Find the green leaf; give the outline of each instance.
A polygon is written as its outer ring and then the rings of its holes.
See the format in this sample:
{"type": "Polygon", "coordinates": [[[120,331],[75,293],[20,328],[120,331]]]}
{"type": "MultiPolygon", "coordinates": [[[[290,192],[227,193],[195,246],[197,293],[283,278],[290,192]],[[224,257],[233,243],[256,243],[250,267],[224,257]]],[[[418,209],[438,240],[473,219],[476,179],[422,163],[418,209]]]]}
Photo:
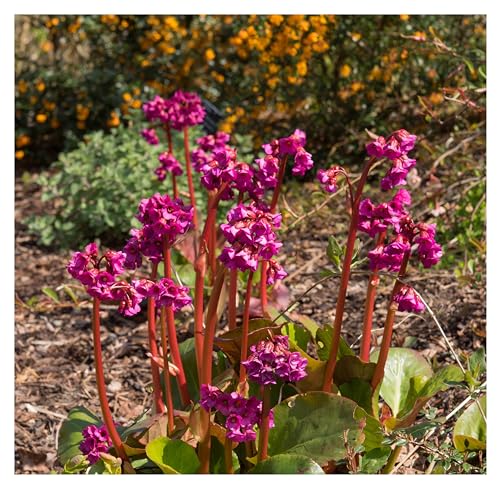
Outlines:
{"type": "MultiPolygon", "coordinates": [[[[460,451],[473,451],[486,449],[486,423],[476,402],[474,401],[457,420],[453,432],[453,442],[456,448],[460,451]]],[[[485,415],[486,415],[486,395],[483,395],[478,401],[485,415]]]]}
{"type": "Polygon", "coordinates": [[[469,369],[474,379],[479,379],[482,374],[486,371],[486,366],[485,351],[483,347],[481,347],[476,350],[472,354],[469,359],[469,369]]]}
{"type": "Polygon", "coordinates": [[[448,365],[441,368],[436,372],[432,376],[418,393],[418,397],[425,398],[430,398],[440,391],[445,391],[451,384],[458,383],[464,380],[464,375],[461,370],[457,365],[448,365]]]}
{"type": "Polygon", "coordinates": [[[61,465],[64,465],[77,455],[81,454],[79,446],[83,439],[82,430],[89,425],[102,425],[101,420],[84,407],[74,407],[69,413],[67,418],[63,423],[59,432],[58,443],[58,459],[61,465]]]}
{"type": "Polygon", "coordinates": [[[70,474],[74,474],[79,473],[87,469],[89,465],[89,461],[87,460],[86,456],[82,454],[78,454],[67,461],[64,465],[63,469],[63,473],[70,474]]]}
{"type": "Polygon", "coordinates": [[[389,456],[392,450],[390,446],[373,449],[363,454],[361,458],[360,468],[360,472],[366,474],[374,474],[378,472],[386,463],[389,456]]]}
{"type": "Polygon", "coordinates": [[[340,460],[345,458],[346,454],[344,435],[346,433],[349,444],[355,448],[361,445],[363,438],[362,427],[363,421],[354,419],[355,412],[358,407],[353,401],[330,393],[318,392],[310,392],[288,398],[273,409],[275,426],[269,433],[269,444],[268,451],[270,456],[281,454],[299,454],[309,457],[322,466],[332,460],[340,460]]]}
{"type": "MultiPolygon", "coordinates": [[[[315,339],[317,347],[317,353],[320,360],[327,361],[329,357],[332,343],[333,331],[333,326],[327,325],[317,330],[315,339]]],[[[340,337],[339,350],[337,355],[337,359],[341,358],[348,355],[354,356],[354,353],[351,349],[347,343],[344,338],[340,337]]]]}
{"type": "MultiPolygon", "coordinates": [[[[415,402],[416,394],[433,374],[431,367],[425,359],[414,350],[402,348],[390,348],[384,371],[384,378],[381,385],[380,394],[391,409],[394,417],[402,416],[409,411],[415,402]]],[[[371,354],[371,361],[375,363],[378,356],[378,350],[371,354]]]]}
{"type": "Polygon", "coordinates": [[[43,287],[41,290],[42,292],[57,303],[60,303],[60,300],[58,295],[56,291],[53,289],[49,287],[43,287]]]}
{"type": "Polygon", "coordinates": [[[309,331],[302,326],[294,323],[288,323],[281,328],[281,333],[288,336],[290,340],[299,346],[302,350],[307,350],[308,344],[311,337],[309,331]]]}
{"type": "MultiPolygon", "coordinates": [[[[223,445],[215,436],[211,436],[210,466],[210,474],[226,474],[227,472],[225,462],[225,454],[223,445]]],[[[237,455],[233,449],[232,454],[232,460],[233,472],[237,472],[240,468],[239,460],[237,455]]]]}
{"type": "Polygon", "coordinates": [[[254,468],[249,471],[249,474],[325,474],[319,465],[307,456],[294,454],[279,454],[258,463],[254,468]]]}
{"type": "Polygon", "coordinates": [[[161,469],[163,473],[170,474],[194,474],[198,471],[200,464],[199,460],[193,447],[182,441],[177,439],[173,440],[165,437],[158,437],[146,445],[146,455],[161,469]]]}

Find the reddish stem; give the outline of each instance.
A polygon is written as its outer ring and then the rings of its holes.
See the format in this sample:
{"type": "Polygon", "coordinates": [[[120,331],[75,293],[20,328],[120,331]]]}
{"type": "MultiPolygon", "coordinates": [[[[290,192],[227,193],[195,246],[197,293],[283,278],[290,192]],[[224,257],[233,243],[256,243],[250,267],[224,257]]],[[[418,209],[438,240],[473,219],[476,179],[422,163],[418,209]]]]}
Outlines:
{"type": "MultiPolygon", "coordinates": [[[[217,307],[224,281],[225,271],[225,267],[220,267],[218,270],[208,305],[207,320],[207,324],[203,344],[203,354],[200,378],[200,384],[212,384],[212,357],[215,332],[218,318],[217,315],[217,307]]],[[[209,472],[210,449],[210,413],[201,407],[200,412],[200,423],[201,437],[199,445],[200,463],[200,472],[205,474],[209,472]]]]}
{"type": "MultiPolygon", "coordinates": [[[[169,154],[173,154],[173,146],[171,132],[170,126],[167,122],[165,125],[165,130],[167,138],[168,144],[168,152],[169,154]]],[[[172,173],[172,180],[173,194],[175,199],[178,198],[178,190],[176,181],[176,177],[174,173],[172,173]]]]}
{"type": "Polygon", "coordinates": [[[262,416],[260,429],[259,436],[259,447],[258,460],[261,461],[265,460],[268,456],[269,423],[270,417],[270,410],[271,406],[270,391],[271,393],[270,387],[263,386],[261,387],[262,403],[262,416]]]}
{"type": "Polygon", "coordinates": [[[216,218],[218,204],[223,191],[226,187],[228,183],[224,183],[212,199],[207,212],[207,217],[199,243],[200,247],[195,263],[194,267],[196,274],[195,283],[194,306],[195,313],[194,318],[195,349],[197,362],[198,373],[198,377],[201,378],[201,369],[203,353],[203,323],[204,301],[204,286],[207,263],[207,257],[209,233],[216,218]]]}
{"type": "Polygon", "coordinates": [[[357,186],[352,209],[352,213],[346,248],[336,306],[335,317],[333,327],[332,345],[329,358],[325,370],[325,374],[323,384],[323,391],[327,392],[331,391],[331,384],[336,364],[338,351],[340,342],[342,324],[347,290],[350,276],[351,264],[353,255],[359,216],[359,206],[363,188],[368,176],[369,171],[376,159],[371,157],[365,166],[357,186]]]}
{"type": "MultiPolygon", "coordinates": [[[[367,289],[367,294],[365,304],[365,312],[364,317],[362,338],[360,352],[360,359],[365,362],[369,362],[369,356],[371,345],[371,337],[373,317],[373,313],[376,296],[377,287],[379,282],[378,268],[376,266],[370,277],[367,289]]],[[[376,245],[382,245],[385,239],[386,232],[384,231],[379,234],[376,245]]]]}
{"type": "Polygon", "coordinates": [[[242,363],[247,359],[248,353],[248,340],[249,326],[250,304],[252,288],[253,273],[250,269],[249,273],[245,297],[243,317],[243,321],[241,335],[241,348],[240,365],[239,382],[241,383],[245,381],[246,377],[246,369],[242,363]]]}
{"type": "MultiPolygon", "coordinates": [[[[152,357],[150,363],[151,364],[154,403],[156,412],[163,413],[165,408],[162,398],[161,388],[160,373],[159,367],[153,358],[158,356],[158,351],[156,339],[156,309],[154,297],[149,297],[147,302],[148,306],[147,312],[148,318],[148,331],[149,347],[152,357]]],[[[151,280],[155,281],[157,278],[157,269],[158,267],[157,263],[152,263],[151,280]]]]}
{"type": "Polygon", "coordinates": [[[230,330],[234,330],[236,327],[236,317],[237,313],[236,304],[237,290],[238,270],[234,269],[230,271],[229,291],[228,302],[228,321],[230,330]]]}
{"type": "Polygon", "coordinates": [[[186,164],[186,168],[188,183],[191,204],[194,210],[193,217],[193,223],[196,232],[198,229],[198,220],[196,208],[195,193],[194,189],[192,171],[190,155],[189,146],[188,128],[186,125],[183,129],[184,139],[184,145],[186,164]]]}
{"type": "Polygon", "coordinates": [[[234,470],[233,471],[232,450],[232,440],[227,438],[225,439],[224,450],[225,466],[226,470],[226,474],[233,474],[234,470]]]}
{"type": "MultiPolygon", "coordinates": [[[[170,346],[173,363],[176,365],[179,370],[176,376],[177,383],[183,404],[185,405],[189,404],[190,400],[189,392],[178,344],[176,332],[174,312],[171,306],[166,309],[166,315],[168,339],[170,346]]],[[[164,239],[163,248],[165,276],[167,278],[172,279],[171,260],[171,253],[170,248],[164,239]]]]}
{"type": "Polygon", "coordinates": [[[395,283],[393,289],[384,327],[384,332],[378,358],[374,374],[371,383],[372,389],[375,390],[382,380],[384,375],[384,370],[389,351],[393,330],[395,315],[398,308],[398,304],[394,300],[395,295],[401,290],[403,283],[399,280],[405,276],[408,263],[411,251],[405,252],[405,254],[395,283]]]}
{"type": "Polygon", "coordinates": [[[161,338],[163,353],[164,369],[163,367],[164,375],[164,381],[165,395],[167,403],[167,417],[168,421],[167,426],[167,434],[170,435],[174,429],[174,410],[171,387],[170,373],[168,365],[168,352],[167,329],[166,321],[167,322],[166,306],[162,306],[160,311],[161,331],[161,338]]]}
{"type": "Polygon", "coordinates": [[[100,300],[94,297],[93,304],[92,327],[93,334],[94,356],[96,375],[96,380],[100,404],[104,422],[115,449],[118,455],[124,463],[130,463],[121,439],[116,429],[108,402],[105,383],[102,355],[102,349],[100,331],[100,300]]]}
{"type": "MultiPolygon", "coordinates": [[[[260,298],[261,304],[262,314],[265,318],[267,312],[267,308],[268,302],[266,277],[267,271],[267,261],[262,261],[261,266],[260,289],[260,298]]],[[[280,162],[279,172],[278,177],[278,182],[274,190],[271,203],[270,210],[272,214],[275,211],[278,201],[285,172],[288,155],[286,155],[280,162]]]]}

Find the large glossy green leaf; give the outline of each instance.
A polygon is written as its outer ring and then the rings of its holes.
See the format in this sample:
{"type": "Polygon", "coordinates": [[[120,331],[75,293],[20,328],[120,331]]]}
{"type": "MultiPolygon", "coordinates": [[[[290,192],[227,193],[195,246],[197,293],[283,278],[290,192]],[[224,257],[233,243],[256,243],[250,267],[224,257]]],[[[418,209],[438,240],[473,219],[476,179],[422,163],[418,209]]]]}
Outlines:
{"type": "Polygon", "coordinates": [[[170,474],[196,474],[199,468],[200,463],[194,448],[181,440],[175,439],[170,439],[166,437],[159,437],[149,442],[146,448],[146,453],[149,459],[155,463],[161,469],[163,473],[170,474]]]}
{"type": "MultiPolygon", "coordinates": [[[[417,397],[417,393],[423,386],[433,375],[432,369],[428,362],[417,352],[413,350],[404,348],[391,348],[385,365],[384,376],[379,393],[391,409],[394,417],[402,416],[410,410],[413,406],[417,397]]],[[[378,356],[378,350],[371,355],[371,361],[375,363],[378,356]]]]}
{"type": "MultiPolygon", "coordinates": [[[[486,450],[486,423],[476,402],[473,402],[456,421],[453,433],[453,441],[456,448],[461,451],[486,450]]],[[[478,401],[485,415],[487,414],[486,409],[486,395],[483,395],[478,401]]]]}
{"type": "Polygon", "coordinates": [[[63,423],[59,431],[58,444],[58,459],[61,465],[65,465],[69,461],[75,456],[81,454],[79,446],[83,439],[82,430],[89,425],[99,425],[102,423],[100,419],[84,407],[75,407],[68,413],[68,417],[63,423]]]}
{"type": "Polygon", "coordinates": [[[310,392],[288,398],[273,409],[275,426],[269,433],[269,456],[280,454],[299,454],[309,457],[322,466],[332,460],[340,460],[345,458],[346,452],[344,437],[346,433],[349,445],[356,448],[360,446],[363,440],[362,426],[364,422],[354,417],[357,406],[352,400],[329,393],[319,392],[310,392]]]}
{"type": "Polygon", "coordinates": [[[257,464],[253,469],[249,471],[249,474],[325,474],[319,465],[307,456],[295,454],[280,454],[269,458],[257,464]]]}

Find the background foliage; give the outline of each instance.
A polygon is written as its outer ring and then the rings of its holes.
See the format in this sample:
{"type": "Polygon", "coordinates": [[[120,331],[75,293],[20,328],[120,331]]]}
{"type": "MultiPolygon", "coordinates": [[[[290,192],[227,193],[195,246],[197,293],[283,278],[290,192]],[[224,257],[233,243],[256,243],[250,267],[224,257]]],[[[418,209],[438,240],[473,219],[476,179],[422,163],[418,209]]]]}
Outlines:
{"type": "MultiPolygon", "coordinates": [[[[485,16],[334,16],[330,15],[212,16],[105,16],[17,16],[16,21],[16,157],[19,168],[43,167],[57,159],[59,152],[74,149],[88,132],[131,126],[130,116],[157,92],[168,97],[176,88],[195,90],[218,109],[222,117],[218,128],[233,133],[242,156],[252,157],[263,142],[301,127],[308,133],[308,145],[318,167],[339,163],[349,166],[359,164],[367,138],[364,129],[383,134],[404,126],[419,136],[418,171],[412,183],[425,189],[421,207],[439,219],[440,240],[450,248],[445,266],[459,263],[459,273],[474,274],[477,270],[476,257],[485,253],[485,16]]],[[[151,181],[151,167],[143,164],[143,179],[151,181]]],[[[66,172],[65,165],[60,163],[53,169],[66,172]]],[[[51,240],[57,245],[68,245],[65,241],[51,240]]],[[[41,183],[46,189],[50,183],[42,178],[41,183]]]]}

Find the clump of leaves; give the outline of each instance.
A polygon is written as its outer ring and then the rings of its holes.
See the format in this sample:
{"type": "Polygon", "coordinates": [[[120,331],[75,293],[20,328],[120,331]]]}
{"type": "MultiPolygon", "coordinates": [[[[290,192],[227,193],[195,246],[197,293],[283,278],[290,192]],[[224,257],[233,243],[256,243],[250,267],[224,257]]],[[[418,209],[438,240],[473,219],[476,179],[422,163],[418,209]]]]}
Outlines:
{"type": "Polygon", "coordinates": [[[59,158],[51,167],[49,172],[42,173],[37,182],[43,188],[42,201],[49,203],[53,210],[51,213],[32,217],[28,219],[29,230],[37,236],[40,244],[60,248],[77,248],[87,242],[88,236],[92,235],[109,245],[116,243],[123,243],[133,223],[138,201],[159,191],[163,191],[153,172],[158,165],[157,157],[160,150],[154,146],[148,145],[138,134],[138,128],[128,128],[121,126],[106,134],[101,131],[88,134],[75,150],[61,154],[59,158]]]}

